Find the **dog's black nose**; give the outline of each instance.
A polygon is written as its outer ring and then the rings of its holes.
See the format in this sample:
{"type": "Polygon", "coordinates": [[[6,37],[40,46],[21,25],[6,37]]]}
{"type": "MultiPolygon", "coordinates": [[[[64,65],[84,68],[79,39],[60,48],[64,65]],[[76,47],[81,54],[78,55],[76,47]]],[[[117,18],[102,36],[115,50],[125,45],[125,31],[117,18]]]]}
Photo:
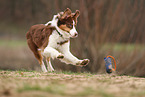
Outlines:
{"type": "Polygon", "coordinates": [[[75,33],[74,37],[75,35],[75,37],[79,35],[76,33],[75,33]]]}

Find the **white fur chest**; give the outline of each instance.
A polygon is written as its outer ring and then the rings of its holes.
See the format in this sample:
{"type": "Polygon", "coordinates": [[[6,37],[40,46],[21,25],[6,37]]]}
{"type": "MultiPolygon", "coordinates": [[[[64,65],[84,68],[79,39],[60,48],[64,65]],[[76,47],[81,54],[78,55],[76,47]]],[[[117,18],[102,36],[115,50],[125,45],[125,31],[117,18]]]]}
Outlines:
{"type": "Polygon", "coordinates": [[[56,30],[54,30],[50,36],[49,38],[47,47],[51,47],[57,49],[59,47],[61,46],[57,43],[59,43],[66,40],[68,39],[65,39],[58,34],[56,30]]]}
{"type": "Polygon", "coordinates": [[[59,35],[57,31],[55,29],[49,37],[48,44],[44,50],[42,54],[45,56],[50,57],[53,59],[62,56],[60,57],[64,56],[59,52],[63,52],[67,50],[68,50],[69,45],[69,41],[68,43],[65,43],[61,45],[58,43],[64,42],[62,41],[66,41],[66,39],[65,39],[59,35]]]}

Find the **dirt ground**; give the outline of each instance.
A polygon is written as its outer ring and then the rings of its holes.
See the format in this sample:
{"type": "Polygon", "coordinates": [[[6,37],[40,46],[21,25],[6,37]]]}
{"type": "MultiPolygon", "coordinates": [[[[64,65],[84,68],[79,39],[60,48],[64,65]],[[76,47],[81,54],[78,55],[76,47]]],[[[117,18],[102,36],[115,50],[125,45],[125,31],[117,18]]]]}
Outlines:
{"type": "Polygon", "coordinates": [[[25,71],[5,71],[1,70],[0,73],[0,97],[145,97],[145,78],[134,77],[130,76],[119,76],[116,74],[110,74],[112,75],[106,74],[98,74],[82,73],[62,72],[44,73],[32,71],[31,72],[25,71]]]}

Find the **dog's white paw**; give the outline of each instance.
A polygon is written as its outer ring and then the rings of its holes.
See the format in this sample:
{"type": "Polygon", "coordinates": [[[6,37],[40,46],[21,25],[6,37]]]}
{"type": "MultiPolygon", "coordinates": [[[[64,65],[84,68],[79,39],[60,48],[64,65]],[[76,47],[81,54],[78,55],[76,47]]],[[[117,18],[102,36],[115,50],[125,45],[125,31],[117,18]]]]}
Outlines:
{"type": "Polygon", "coordinates": [[[75,65],[78,66],[85,66],[91,61],[88,59],[84,59],[80,61],[75,65]]]}

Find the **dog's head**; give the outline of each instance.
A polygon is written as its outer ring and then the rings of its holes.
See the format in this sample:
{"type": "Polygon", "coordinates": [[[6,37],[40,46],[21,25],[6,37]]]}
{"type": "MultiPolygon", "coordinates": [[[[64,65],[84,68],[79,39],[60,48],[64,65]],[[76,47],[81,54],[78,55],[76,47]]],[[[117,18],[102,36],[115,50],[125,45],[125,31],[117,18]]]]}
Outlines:
{"type": "Polygon", "coordinates": [[[72,13],[70,9],[68,7],[64,12],[60,12],[58,15],[58,18],[57,27],[61,29],[62,31],[63,29],[63,34],[65,34],[70,35],[68,36],[74,38],[78,36],[78,32],[76,31],[77,19],[80,13],[79,9],[78,11],[77,9],[75,13],[72,13]]]}

